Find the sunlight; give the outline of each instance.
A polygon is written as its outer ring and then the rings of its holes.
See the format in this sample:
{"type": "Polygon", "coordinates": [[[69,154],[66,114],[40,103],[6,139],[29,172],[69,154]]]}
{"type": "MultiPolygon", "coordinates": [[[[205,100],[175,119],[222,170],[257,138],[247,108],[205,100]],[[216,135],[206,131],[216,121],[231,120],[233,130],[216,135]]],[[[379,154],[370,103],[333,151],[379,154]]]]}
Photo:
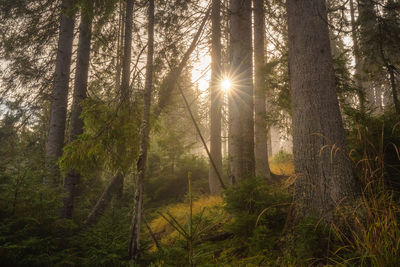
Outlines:
{"type": "Polygon", "coordinates": [[[226,78],[222,80],[221,85],[221,89],[224,91],[229,91],[231,89],[232,85],[232,83],[230,79],[226,78]]]}

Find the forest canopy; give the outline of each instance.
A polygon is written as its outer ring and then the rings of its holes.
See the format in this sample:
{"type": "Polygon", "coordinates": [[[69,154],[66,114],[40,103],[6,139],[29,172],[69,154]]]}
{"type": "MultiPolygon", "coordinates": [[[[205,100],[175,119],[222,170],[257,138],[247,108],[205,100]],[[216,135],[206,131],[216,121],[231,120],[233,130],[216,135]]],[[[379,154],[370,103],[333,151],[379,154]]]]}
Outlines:
{"type": "Polygon", "coordinates": [[[0,0],[0,266],[400,266],[400,50],[400,0],[32,0],[0,0]]]}

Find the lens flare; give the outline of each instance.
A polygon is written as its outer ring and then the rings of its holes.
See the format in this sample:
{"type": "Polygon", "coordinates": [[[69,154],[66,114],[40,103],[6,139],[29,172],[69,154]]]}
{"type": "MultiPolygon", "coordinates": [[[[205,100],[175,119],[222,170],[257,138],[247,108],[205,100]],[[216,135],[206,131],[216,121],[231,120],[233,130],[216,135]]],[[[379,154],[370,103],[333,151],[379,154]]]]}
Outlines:
{"type": "Polygon", "coordinates": [[[226,78],[227,79],[223,79],[221,83],[221,87],[223,91],[227,91],[231,89],[232,85],[232,84],[231,80],[230,80],[226,78]]]}

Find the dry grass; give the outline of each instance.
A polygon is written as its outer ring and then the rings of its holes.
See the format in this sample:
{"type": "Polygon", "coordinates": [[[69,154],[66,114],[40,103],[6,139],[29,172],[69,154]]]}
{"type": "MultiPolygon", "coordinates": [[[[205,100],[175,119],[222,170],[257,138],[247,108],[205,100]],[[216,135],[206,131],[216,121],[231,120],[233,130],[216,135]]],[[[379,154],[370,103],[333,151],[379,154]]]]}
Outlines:
{"type": "Polygon", "coordinates": [[[294,166],[293,161],[284,162],[276,163],[272,160],[270,163],[270,168],[273,173],[278,175],[282,175],[289,176],[294,174],[294,166]]]}
{"type": "MultiPolygon", "coordinates": [[[[204,196],[193,202],[193,217],[200,216],[204,208],[204,213],[202,216],[203,220],[208,221],[213,221],[216,223],[221,222],[228,218],[228,215],[225,211],[223,207],[224,203],[222,198],[218,196],[204,196]]],[[[163,218],[160,215],[150,222],[150,226],[153,232],[154,232],[158,239],[160,239],[162,244],[169,245],[174,244],[176,240],[180,238],[180,234],[163,218]]],[[[162,213],[168,213],[177,220],[181,224],[183,225],[187,222],[189,214],[189,207],[188,203],[180,203],[168,206],[159,211],[162,213]]]]}

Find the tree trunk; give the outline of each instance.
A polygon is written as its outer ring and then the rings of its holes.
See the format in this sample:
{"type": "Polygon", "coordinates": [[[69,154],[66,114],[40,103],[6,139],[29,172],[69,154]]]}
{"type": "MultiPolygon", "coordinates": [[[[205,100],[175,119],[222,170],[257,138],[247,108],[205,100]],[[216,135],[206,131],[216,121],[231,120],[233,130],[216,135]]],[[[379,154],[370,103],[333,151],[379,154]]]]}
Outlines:
{"type": "Polygon", "coordinates": [[[236,181],[255,175],[254,141],[253,94],[252,45],[252,19],[251,0],[231,0],[230,6],[231,13],[230,38],[231,60],[233,87],[230,91],[232,119],[231,123],[232,153],[232,173],[236,181]]]}
{"type": "Polygon", "coordinates": [[[74,28],[74,16],[72,13],[72,0],[63,0],[61,5],[62,9],[59,32],[58,48],[57,53],[55,74],[53,91],[50,114],[49,131],[46,144],[46,149],[45,153],[46,157],[46,166],[49,174],[45,176],[43,182],[47,184],[52,183],[57,186],[60,181],[60,176],[57,161],[62,154],[62,149],[64,144],[65,132],[65,127],[67,111],[67,102],[69,85],[72,51],[72,47],[74,28]]]}
{"type": "Polygon", "coordinates": [[[220,87],[221,77],[221,18],[220,11],[221,5],[220,0],[212,0],[212,11],[211,15],[212,25],[211,54],[211,70],[210,93],[211,102],[210,115],[210,155],[213,160],[218,172],[217,172],[210,161],[209,174],[209,183],[210,193],[213,195],[217,195],[221,193],[222,188],[218,178],[218,174],[222,174],[221,133],[222,112],[221,114],[223,92],[220,87]]]}
{"type": "Polygon", "coordinates": [[[150,114],[153,80],[153,65],[154,43],[154,0],[149,0],[148,19],[148,35],[146,76],[144,94],[143,115],[142,119],[141,132],[140,153],[137,162],[137,170],[138,174],[136,183],[135,200],[130,233],[129,254],[130,259],[137,261],[139,254],[139,249],[140,233],[143,209],[143,184],[146,171],[147,153],[149,140],[150,126],[150,114]]]}
{"type": "Polygon", "coordinates": [[[360,54],[359,43],[357,36],[357,29],[355,17],[355,12],[353,0],[350,0],[350,4],[351,26],[352,31],[353,47],[353,52],[355,60],[355,80],[358,91],[359,90],[358,94],[360,109],[361,112],[365,112],[365,96],[363,91],[362,74],[361,58],[360,54]]]}
{"type": "Polygon", "coordinates": [[[265,31],[264,8],[264,0],[253,0],[254,6],[254,63],[255,67],[254,102],[255,119],[254,132],[255,136],[254,140],[255,144],[254,155],[255,153],[255,167],[256,175],[263,178],[269,182],[272,182],[268,159],[268,140],[266,108],[266,88],[264,78],[264,57],[265,59],[264,50],[265,31]]]}
{"type": "MultiPolygon", "coordinates": [[[[75,140],[77,136],[83,133],[83,121],[80,117],[82,113],[82,109],[81,105],[83,100],[87,97],[87,92],[88,76],[90,56],[91,36],[91,31],[92,15],[87,13],[93,8],[91,6],[89,11],[82,11],[79,29],[79,38],[76,67],[74,89],[72,108],[70,122],[69,143],[75,140]]],[[[63,187],[63,191],[66,195],[63,199],[60,215],[61,218],[72,218],[74,199],[76,194],[77,188],[76,188],[80,181],[80,174],[71,168],[64,179],[63,187]]]]}
{"type": "Polygon", "coordinates": [[[394,70],[394,66],[387,64],[387,69],[388,69],[392,93],[393,101],[395,108],[396,114],[400,115],[400,104],[398,98],[398,93],[395,80],[394,70]]]}
{"type": "Polygon", "coordinates": [[[293,119],[293,134],[295,170],[297,177],[294,187],[294,203],[300,206],[296,207],[299,216],[316,216],[328,222],[332,219],[333,210],[344,200],[350,201],[354,199],[356,191],[356,186],[348,154],[345,138],[345,134],[336,93],[335,79],[331,54],[326,8],[324,0],[287,0],[289,42],[289,61],[293,119]]]}
{"type": "MultiPolygon", "coordinates": [[[[121,110],[124,111],[129,108],[130,100],[130,84],[132,43],[133,19],[134,0],[126,0],[126,6],[124,26],[125,33],[124,34],[124,44],[123,48],[122,69],[122,73],[120,89],[119,91],[120,95],[120,100],[121,110]]],[[[116,197],[120,199],[122,198],[124,183],[124,170],[119,170],[119,175],[123,178],[119,180],[120,183],[117,187],[116,197]]],[[[123,144],[118,150],[118,155],[124,158],[126,150],[123,144]]],[[[121,163],[123,160],[121,157],[121,163]]]]}

